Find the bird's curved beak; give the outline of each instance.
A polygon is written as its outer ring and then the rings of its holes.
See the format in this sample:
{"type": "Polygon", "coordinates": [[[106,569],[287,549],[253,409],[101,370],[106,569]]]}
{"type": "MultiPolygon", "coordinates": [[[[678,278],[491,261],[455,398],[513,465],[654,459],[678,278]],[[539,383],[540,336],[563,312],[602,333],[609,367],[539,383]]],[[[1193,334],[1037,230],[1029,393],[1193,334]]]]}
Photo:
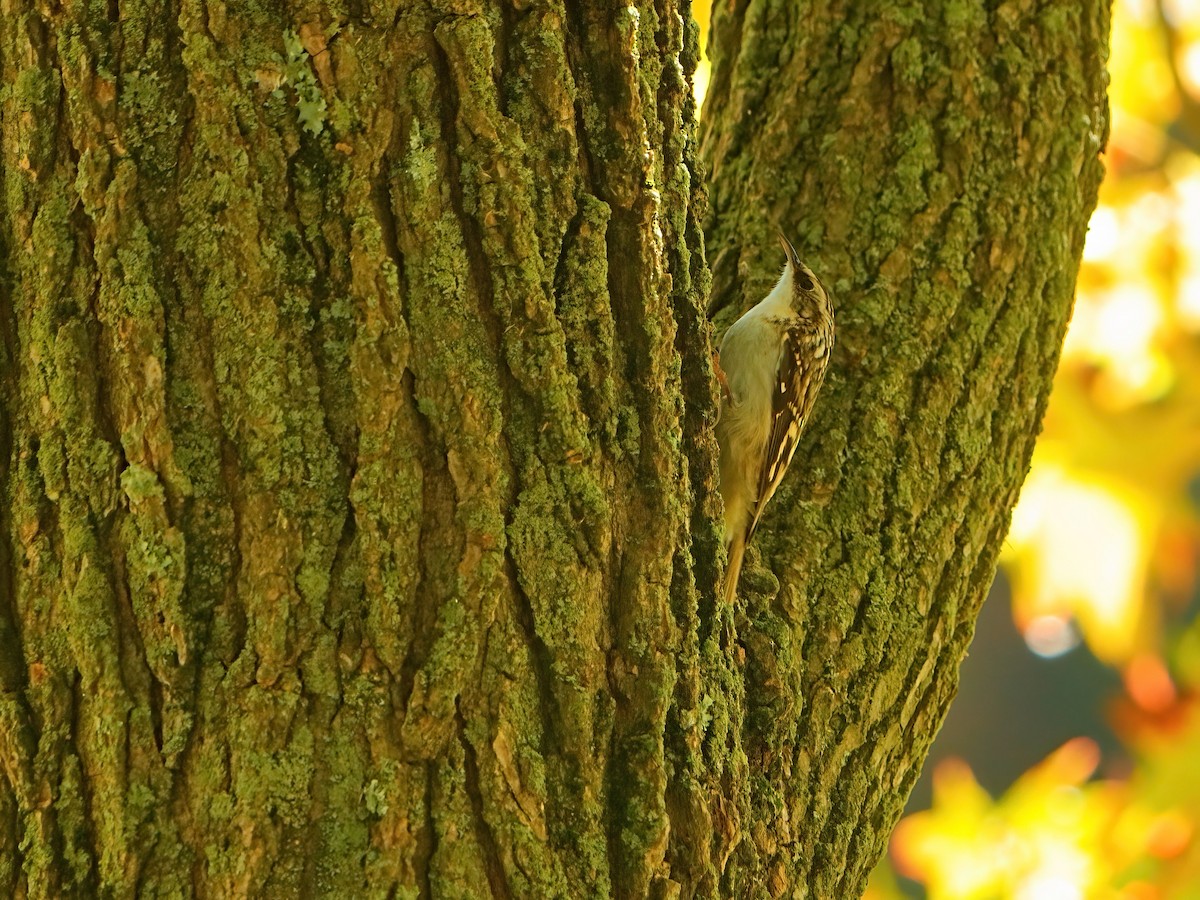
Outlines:
{"type": "Polygon", "coordinates": [[[791,243],[781,230],[777,232],[779,242],[787,257],[793,271],[800,271],[801,265],[797,252],[791,243]]]}

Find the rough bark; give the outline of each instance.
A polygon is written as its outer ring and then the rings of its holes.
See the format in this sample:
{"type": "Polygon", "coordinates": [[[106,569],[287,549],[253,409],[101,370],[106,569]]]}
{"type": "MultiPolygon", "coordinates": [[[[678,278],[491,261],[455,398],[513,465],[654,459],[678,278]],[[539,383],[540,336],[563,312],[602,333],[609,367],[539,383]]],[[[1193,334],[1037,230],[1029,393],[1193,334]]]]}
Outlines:
{"type": "Polygon", "coordinates": [[[711,815],[740,732],[730,621],[709,603],[719,576],[705,270],[693,168],[695,28],[680,1],[621,4],[423,2],[269,5],[194,0],[46,3],[8,0],[0,18],[2,442],[0,532],[0,896],[630,897],[714,889],[716,865],[711,815]]]}
{"type": "Polygon", "coordinates": [[[1040,416],[1066,316],[1103,126],[1103,10],[1057,3],[978,10],[735,3],[718,11],[708,157],[712,167],[718,300],[753,298],[771,276],[770,225],[785,223],[840,296],[838,355],[802,457],[759,540],[778,579],[750,570],[738,611],[715,603],[720,561],[711,428],[714,413],[689,80],[697,49],[685,4],[410,2],[275,6],[195,0],[53,4],[8,0],[0,14],[0,574],[0,896],[498,897],[856,895],[880,848],[946,706],[1040,416]]]}
{"type": "Polygon", "coordinates": [[[886,842],[950,702],[1042,418],[1070,309],[1084,234],[1103,171],[1098,156],[1107,134],[1106,76],[1107,2],[875,3],[736,0],[715,5],[710,48],[714,71],[702,120],[701,155],[711,172],[706,236],[719,322],[762,295],[782,260],[771,232],[780,223],[836,295],[837,349],[807,436],[757,540],[763,565],[746,573],[736,625],[746,653],[746,750],[752,773],[743,839],[725,874],[728,896],[857,897],[886,842]]]}

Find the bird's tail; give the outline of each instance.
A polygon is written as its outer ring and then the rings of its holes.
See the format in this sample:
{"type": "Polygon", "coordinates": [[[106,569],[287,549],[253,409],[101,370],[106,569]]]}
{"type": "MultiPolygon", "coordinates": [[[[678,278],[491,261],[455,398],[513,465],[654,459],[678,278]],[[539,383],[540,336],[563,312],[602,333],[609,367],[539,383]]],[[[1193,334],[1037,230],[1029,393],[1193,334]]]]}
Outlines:
{"type": "Polygon", "coordinates": [[[732,606],[736,597],[736,590],[746,548],[745,538],[737,538],[731,544],[729,549],[728,560],[725,576],[725,601],[728,606],[732,606]]]}

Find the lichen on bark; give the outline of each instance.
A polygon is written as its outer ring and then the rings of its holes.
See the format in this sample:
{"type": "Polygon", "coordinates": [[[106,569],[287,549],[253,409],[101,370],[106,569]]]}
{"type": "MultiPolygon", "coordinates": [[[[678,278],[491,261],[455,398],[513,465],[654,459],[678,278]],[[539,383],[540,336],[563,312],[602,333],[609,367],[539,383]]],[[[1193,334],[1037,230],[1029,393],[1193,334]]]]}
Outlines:
{"type": "Polygon", "coordinates": [[[686,3],[380,2],[297,8],[187,0],[42,5],[12,0],[0,20],[0,834],[0,895],[59,896],[853,896],[862,888],[944,713],[1025,467],[1055,364],[1104,137],[1104,4],[732,3],[716,10],[703,153],[711,173],[711,205],[701,180],[691,82],[699,40],[686,3]],[[711,295],[721,326],[772,279],[771,228],[783,224],[838,297],[838,350],[809,435],[763,530],[735,610],[717,602],[723,560],[712,435],[714,392],[702,216],[714,262],[711,295]]]}
{"type": "Polygon", "coordinates": [[[725,875],[727,896],[857,896],[882,849],[947,708],[1039,428],[1064,333],[1088,216],[1095,203],[1107,126],[1105,58],[1108,32],[1107,3],[875,4],[783,1],[716,6],[710,48],[714,70],[702,124],[701,154],[711,173],[706,230],[719,323],[764,292],[777,258],[770,232],[777,224],[792,236],[807,262],[834,290],[838,347],[806,437],[762,529],[760,568],[748,570],[737,630],[746,650],[746,749],[754,770],[746,832],[725,875]]]}
{"type": "Polygon", "coordinates": [[[609,10],[565,4],[379,3],[292,10],[194,0],[44,7],[16,0],[0,22],[0,133],[3,403],[0,760],[0,891],[38,896],[666,896],[716,882],[719,853],[707,827],[736,748],[736,681],[728,620],[711,607],[718,563],[711,434],[713,407],[691,83],[698,41],[685,3],[639,2],[609,10]]]}

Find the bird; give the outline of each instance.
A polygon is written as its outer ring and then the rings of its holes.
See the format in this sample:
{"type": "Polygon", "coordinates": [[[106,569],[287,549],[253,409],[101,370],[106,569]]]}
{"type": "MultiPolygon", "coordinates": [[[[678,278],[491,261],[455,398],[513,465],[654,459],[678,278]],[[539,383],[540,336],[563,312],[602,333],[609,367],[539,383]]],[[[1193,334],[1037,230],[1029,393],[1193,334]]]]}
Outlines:
{"type": "Polygon", "coordinates": [[[785,269],[774,288],[725,332],[715,361],[721,396],[716,431],[720,454],[719,463],[720,488],[724,503],[725,545],[728,559],[724,593],[726,603],[733,604],[746,547],[793,457],[823,382],[834,342],[834,314],[831,297],[815,274],[800,260],[794,247],[780,230],[778,238],[786,257],[785,269]]]}

